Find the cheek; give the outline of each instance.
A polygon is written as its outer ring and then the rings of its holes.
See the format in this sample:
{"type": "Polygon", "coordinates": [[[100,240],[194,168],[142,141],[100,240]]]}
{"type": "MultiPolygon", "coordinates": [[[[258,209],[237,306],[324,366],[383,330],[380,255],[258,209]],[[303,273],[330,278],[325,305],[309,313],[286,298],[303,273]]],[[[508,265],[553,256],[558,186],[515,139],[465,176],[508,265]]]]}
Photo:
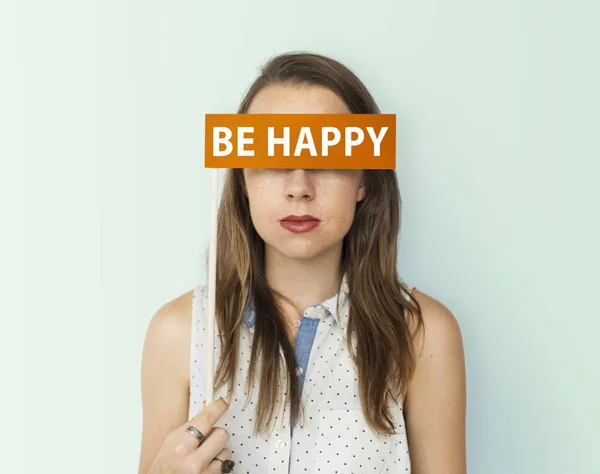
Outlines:
{"type": "Polygon", "coordinates": [[[265,234],[268,230],[269,225],[272,223],[274,214],[276,214],[272,207],[273,200],[269,198],[268,194],[262,192],[258,189],[251,189],[248,196],[250,213],[251,220],[258,234],[265,240],[267,236],[265,234]]]}
{"type": "Polygon", "coordinates": [[[342,217],[342,223],[344,234],[348,232],[354,220],[356,204],[351,202],[348,206],[347,202],[341,213],[342,217]]]}
{"type": "Polygon", "coordinates": [[[261,220],[265,218],[268,213],[268,200],[261,193],[257,192],[250,192],[248,197],[249,201],[249,205],[251,214],[253,220],[261,220]]]}
{"type": "Polygon", "coordinates": [[[356,203],[357,190],[345,188],[333,195],[327,200],[329,204],[327,205],[331,223],[332,223],[338,232],[345,234],[350,228],[354,219],[357,201],[356,203]]]}

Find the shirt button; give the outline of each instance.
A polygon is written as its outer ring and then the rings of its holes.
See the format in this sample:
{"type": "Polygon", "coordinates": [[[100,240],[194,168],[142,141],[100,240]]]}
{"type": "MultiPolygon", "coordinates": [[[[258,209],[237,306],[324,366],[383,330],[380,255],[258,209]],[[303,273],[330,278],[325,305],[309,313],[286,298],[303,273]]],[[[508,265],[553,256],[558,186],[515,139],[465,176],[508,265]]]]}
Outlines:
{"type": "Polygon", "coordinates": [[[276,447],[279,449],[282,449],[286,444],[284,440],[279,439],[276,443],[276,447]]]}
{"type": "Polygon", "coordinates": [[[303,374],[303,370],[302,367],[296,367],[296,374],[297,376],[301,376],[303,374]]]}

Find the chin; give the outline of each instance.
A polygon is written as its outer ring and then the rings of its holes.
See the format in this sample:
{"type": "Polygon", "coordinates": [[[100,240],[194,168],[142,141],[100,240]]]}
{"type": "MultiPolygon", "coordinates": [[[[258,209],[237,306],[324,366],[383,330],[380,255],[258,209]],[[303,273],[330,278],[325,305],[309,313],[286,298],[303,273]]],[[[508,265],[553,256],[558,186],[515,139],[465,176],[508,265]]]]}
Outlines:
{"type": "Polygon", "coordinates": [[[319,247],[318,248],[312,245],[285,245],[276,247],[277,252],[286,257],[291,259],[300,260],[309,260],[319,256],[319,255],[323,253],[324,249],[319,247]]]}
{"type": "Polygon", "coordinates": [[[281,254],[290,259],[297,260],[304,260],[309,261],[314,259],[320,256],[321,252],[294,251],[296,252],[281,252],[281,254]]]}
{"type": "Polygon", "coordinates": [[[298,260],[309,260],[317,258],[330,252],[341,243],[331,242],[333,243],[324,242],[320,239],[316,241],[291,241],[283,242],[279,241],[275,242],[271,242],[267,244],[273,250],[286,258],[298,260]]]}

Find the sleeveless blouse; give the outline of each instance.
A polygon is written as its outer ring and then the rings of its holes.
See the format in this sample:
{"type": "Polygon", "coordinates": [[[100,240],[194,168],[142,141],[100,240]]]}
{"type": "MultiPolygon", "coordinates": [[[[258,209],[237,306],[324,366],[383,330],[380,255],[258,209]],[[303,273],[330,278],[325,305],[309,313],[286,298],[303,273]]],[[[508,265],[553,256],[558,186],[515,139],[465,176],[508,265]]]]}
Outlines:
{"type": "MultiPolygon", "coordinates": [[[[349,312],[348,283],[344,274],[339,293],[339,306],[336,305],[338,294],[318,304],[306,308],[297,333],[295,345],[296,374],[299,378],[304,415],[296,427],[290,427],[289,406],[284,406],[285,390],[281,389],[276,415],[276,427],[269,436],[253,435],[255,410],[258,400],[258,386],[254,385],[249,403],[246,407],[246,376],[249,365],[256,313],[252,302],[245,311],[240,344],[239,372],[230,402],[230,408],[217,423],[230,433],[229,447],[236,463],[234,473],[260,474],[353,473],[410,473],[410,460],[404,418],[401,404],[390,405],[397,434],[381,435],[372,431],[364,418],[360,404],[357,373],[346,345],[346,330],[349,312]]],[[[207,285],[197,285],[193,291],[190,366],[190,390],[189,419],[196,415],[206,397],[206,347],[212,342],[214,349],[215,370],[220,356],[220,342],[217,334],[210,338],[206,330],[206,313],[208,305],[207,285]]],[[[215,393],[214,398],[228,395],[226,385],[215,393]]],[[[407,300],[413,290],[401,282],[407,300]]],[[[287,371],[284,371],[282,387],[287,387],[287,371]]],[[[258,378],[261,369],[257,366],[258,378]]]]}

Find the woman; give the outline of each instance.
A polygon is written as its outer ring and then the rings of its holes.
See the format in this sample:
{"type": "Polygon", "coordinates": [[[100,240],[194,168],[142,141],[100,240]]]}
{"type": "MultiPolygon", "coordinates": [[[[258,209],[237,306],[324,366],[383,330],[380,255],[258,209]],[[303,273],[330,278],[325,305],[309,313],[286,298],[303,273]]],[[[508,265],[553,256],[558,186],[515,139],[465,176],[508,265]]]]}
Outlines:
{"type": "MultiPolygon", "coordinates": [[[[387,170],[229,169],[219,210],[216,301],[217,335],[213,338],[205,332],[207,289],[202,285],[164,305],[151,320],[145,342],[142,369],[143,411],[144,419],[139,473],[228,473],[235,462],[235,473],[376,473],[455,474],[465,473],[465,373],[461,334],[455,318],[445,306],[427,294],[405,285],[396,270],[401,201],[395,171],[387,170]],[[215,401],[205,407],[205,347],[212,342],[216,350],[215,401]]],[[[379,113],[378,107],[361,81],[340,63],[319,55],[297,53],[278,56],[268,63],[241,103],[238,113],[379,113]]]]}

